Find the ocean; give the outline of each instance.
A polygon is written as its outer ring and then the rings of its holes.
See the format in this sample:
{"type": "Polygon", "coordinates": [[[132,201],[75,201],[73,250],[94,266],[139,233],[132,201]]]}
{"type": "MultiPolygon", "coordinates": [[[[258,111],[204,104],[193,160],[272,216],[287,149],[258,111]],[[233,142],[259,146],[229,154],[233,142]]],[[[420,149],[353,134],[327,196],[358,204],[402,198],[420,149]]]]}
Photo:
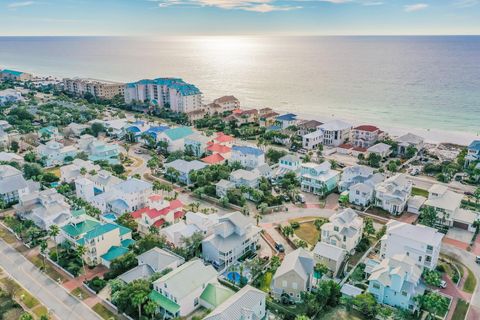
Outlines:
{"type": "Polygon", "coordinates": [[[36,74],[63,77],[76,76],[130,82],[140,79],[173,76],[197,85],[204,94],[206,102],[223,95],[234,95],[240,99],[242,106],[248,108],[269,107],[282,112],[291,112],[324,122],[334,117],[358,123],[371,123],[386,127],[448,132],[462,132],[474,136],[480,135],[480,36],[418,36],[284,37],[211,36],[207,37],[170,37],[148,38],[108,37],[0,37],[0,67],[16,69],[36,74]]]}

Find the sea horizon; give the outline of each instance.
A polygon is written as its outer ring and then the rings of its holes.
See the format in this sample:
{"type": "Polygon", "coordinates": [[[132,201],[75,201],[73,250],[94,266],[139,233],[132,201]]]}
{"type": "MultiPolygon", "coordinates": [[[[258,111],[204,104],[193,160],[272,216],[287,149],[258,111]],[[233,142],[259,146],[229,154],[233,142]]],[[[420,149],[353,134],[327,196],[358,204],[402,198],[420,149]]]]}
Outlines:
{"type": "Polygon", "coordinates": [[[67,77],[86,77],[125,82],[158,77],[180,77],[197,86],[204,93],[205,103],[223,95],[234,95],[239,98],[244,108],[270,107],[280,112],[293,112],[305,117],[325,121],[337,117],[357,124],[371,123],[385,129],[408,130],[419,133],[439,132],[450,133],[459,137],[447,142],[463,143],[480,134],[480,92],[474,88],[480,88],[480,35],[408,35],[274,36],[218,36],[137,37],[122,36],[0,36],[0,67],[22,70],[44,76],[67,77]]]}

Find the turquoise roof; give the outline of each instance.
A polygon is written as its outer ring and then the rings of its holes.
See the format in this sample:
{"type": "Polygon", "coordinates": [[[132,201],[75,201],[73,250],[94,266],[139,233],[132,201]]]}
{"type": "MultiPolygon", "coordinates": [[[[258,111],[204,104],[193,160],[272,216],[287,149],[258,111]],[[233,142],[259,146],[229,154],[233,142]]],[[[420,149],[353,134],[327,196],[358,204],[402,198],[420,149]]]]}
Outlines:
{"type": "Polygon", "coordinates": [[[180,139],[184,138],[192,134],[193,134],[193,130],[189,127],[176,127],[178,128],[174,128],[166,130],[165,133],[170,139],[174,141],[180,139]]]}
{"type": "Polygon", "coordinates": [[[108,252],[101,256],[101,258],[109,262],[122,256],[129,252],[128,248],[116,246],[112,246],[109,250],[108,252]]]}
{"type": "Polygon", "coordinates": [[[118,225],[118,226],[120,230],[120,235],[122,236],[126,234],[131,233],[131,229],[128,228],[121,225],[118,225]]]}
{"type": "Polygon", "coordinates": [[[86,233],[83,238],[89,240],[93,239],[102,235],[118,228],[119,226],[115,224],[111,223],[105,223],[107,224],[102,224],[98,225],[93,229],[86,233]]]}
{"type": "Polygon", "coordinates": [[[92,218],[90,218],[83,221],[82,222],[75,224],[68,224],[62,227],[62,230],[71,237],[76,238],[74,237],[80,236],[96,228],[100,223],[100,222],[92,218]]]}
{"type": "Polygon", "coordinates": [[[17,76],[19,76],[23,74],[23,72],[12,70],[5,69],[5,70],[0,71],[3,73],[11,74],[17,76]]]}

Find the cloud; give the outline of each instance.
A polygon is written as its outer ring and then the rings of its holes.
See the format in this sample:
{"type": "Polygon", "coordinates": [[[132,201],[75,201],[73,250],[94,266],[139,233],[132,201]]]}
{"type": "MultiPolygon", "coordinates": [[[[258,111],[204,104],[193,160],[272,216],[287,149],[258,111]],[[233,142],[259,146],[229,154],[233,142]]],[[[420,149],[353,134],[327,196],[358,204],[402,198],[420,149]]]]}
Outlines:
{"type": "Polygon", "coordinates": [[[416,3],[418,4],[405,5],[404,7],[404,11],[407,12],[414,12],[426,9],[427,7],[428,9],[428,4],[422,3],[416,3]]]}
{"type": "Polygon", "coordinates": [[[479,4],[480,2],[479,0],[457,0],[452,4],[456,7],[461,8],[466,8],[475,6],[479,4]]]}
{"type": "Polygon", "coordinates": [[[240,10],[258,12],[267,13],[265,12],[280,11],[286,11],[303,8],[301,6],[283,5],[277,4],[278,0],[148,0],[152,2],[157,2],[159,7],[163,8],[172,6],[193,7],[215,7],[230,10],[240,10]]]}
{"type": "Polygon", "coordinates": [[[13,2],[7,5],[8,8],[13,9],[23,7],[27,7],[32,5],[36,3],[33,1],[25,1],[23,2],[13,2]]]}

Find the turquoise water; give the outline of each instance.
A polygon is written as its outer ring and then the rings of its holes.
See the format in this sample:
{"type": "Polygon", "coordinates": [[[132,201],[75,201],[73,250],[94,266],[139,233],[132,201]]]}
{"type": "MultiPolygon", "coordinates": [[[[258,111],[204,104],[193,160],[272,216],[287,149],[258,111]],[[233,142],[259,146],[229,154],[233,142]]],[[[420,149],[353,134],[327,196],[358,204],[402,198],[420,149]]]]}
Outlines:
{"type": "Polygon", "coordinates": [[[284,111],[289,111],[323,120],[334,117],[388,126],[470,132],[476,134],[480,133],[480,36],[453,36],[449,37],[210,37],[145,39],[141,38],[12,37],[0,38],[0,65],[45,75],[64,76],[80,76],[125,81],[164,76],[177,76],[197,85],[203,92],[207,101],[222,95],[235,94],[245,107],[270,107],[284,111]]]}

